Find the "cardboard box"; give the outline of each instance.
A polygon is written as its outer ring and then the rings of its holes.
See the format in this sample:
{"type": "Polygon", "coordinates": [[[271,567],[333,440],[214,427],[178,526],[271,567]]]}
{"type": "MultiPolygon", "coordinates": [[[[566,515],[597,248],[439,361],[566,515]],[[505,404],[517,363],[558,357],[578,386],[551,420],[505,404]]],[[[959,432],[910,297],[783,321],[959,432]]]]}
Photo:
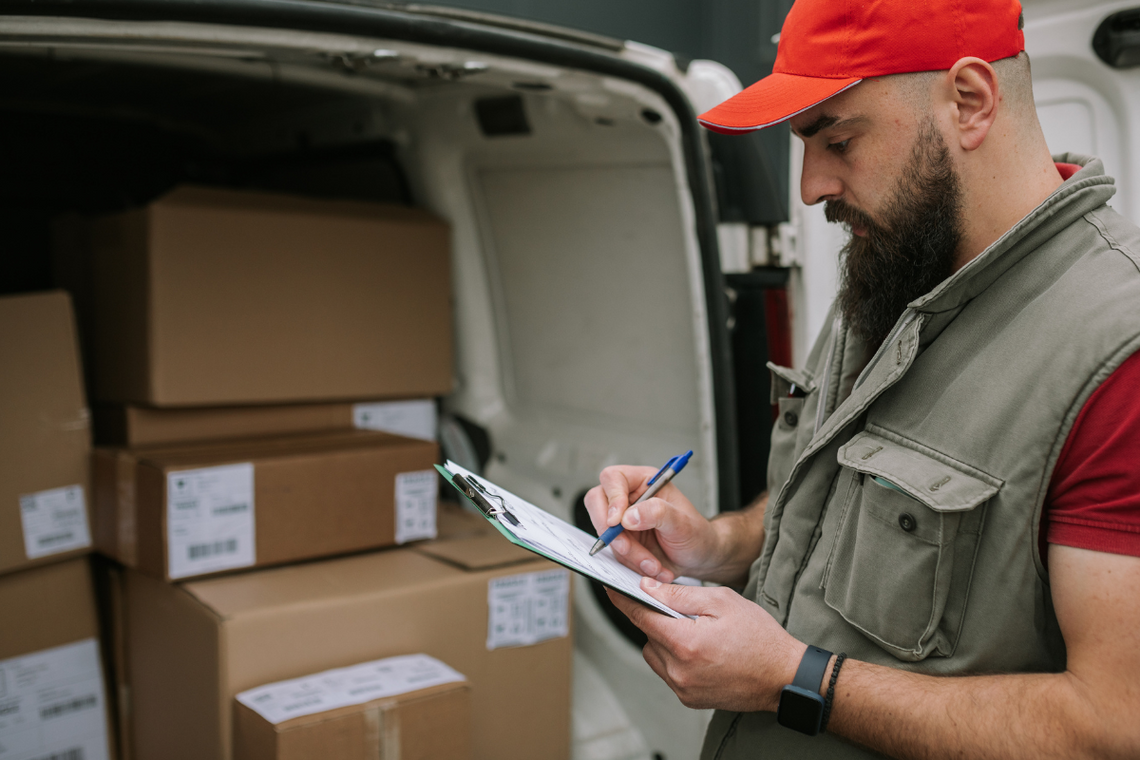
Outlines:
{"type": "Polygon", "coordinates": [[[238,695],[235,703],[234,756],[243,760],[460,760],[471,759],[471,716],[470,689],[463,675],[435,659],[421,654],[384,659],[257,688],[238,695]]]}
{"type": "Polygon", "coordinates": [[[180,580],[233,569],[265,566],[399,544],[434,536],[438,479],[432,467],[439,457],[436,443],[371,431],[338,432],[145,449],[96,449],[93,459],[97,546],[100,552],[130,567],[167,580],[180,580]]]}
{"type": "Polygon", "coordinates": [[[436,411],[434,399],[345,403],[163,409],[130,405],[95,407],[94,414],[96,441],[102,445],[136,447],[175,444],[224,439],[261,437],[338,430],[360,429],[375,430],[430,440],[435,440],[436,411]]]}
{"type": "Polygon", "coordinates": [[[92,255],[94,394],[99,401],[160,406],[208,406],[446,395],[453,385],[448,225],[424,211],[397,206],[187,187],[177,189],[142,209],[90,221],[85,235],[57,234],[57,240],[86,240],[92,255]]]}
{"type": "Polygon", "coordinates": [[[464,555],[462,562],[445,562],[411,547],[172,585],[129,570],[126,574],[126,622],[132,734],[135,760],[216,760],[232,758],[233,697],[258,685],[383,657],[422,652],[443,661],[466,676],[471,687],[473,754],[474,760],[564,760],[569,757],[571,700],[570,573],[499,539],[471,547],[449,541],[444,553],[464,555]],[[545,640],[537,640],[535,620],[546,614],[545,640]],[[510,647],[511,639],[536,643],[510,647]]]}
{"type": "Polygon", "coordinates": [[[55,292],[0,298],[0,573],[90,552],[91,540],[88,498],[90,433],[72,309],[66,293],[55,292]]]}
{"type": "Polygon", "coordinates": [[[111,736],[99,643],[99,630],[90,569],[86,557],[0,576],[0,607],[4,618],[0,628],[0,751],[11,758],[80,757],[84,760],[108,760],[112,757],[111,736]]]}

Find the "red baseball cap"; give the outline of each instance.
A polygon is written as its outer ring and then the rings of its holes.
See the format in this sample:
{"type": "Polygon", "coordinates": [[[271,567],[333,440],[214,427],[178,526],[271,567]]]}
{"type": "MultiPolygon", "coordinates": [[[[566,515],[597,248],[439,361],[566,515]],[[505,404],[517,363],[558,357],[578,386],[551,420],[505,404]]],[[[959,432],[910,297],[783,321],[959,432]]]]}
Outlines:
{"type": "Polygon", "coordinates": [[[963,57],[974,56],[989,62],[1017,55],[1025,48],[1019,0],[796,0],[782,27],[773,73],[700,116],[699,123],[713,131],[729,134],[746,133],[778,124],[871,77],[913,72],[946,70],[963,57]]]}

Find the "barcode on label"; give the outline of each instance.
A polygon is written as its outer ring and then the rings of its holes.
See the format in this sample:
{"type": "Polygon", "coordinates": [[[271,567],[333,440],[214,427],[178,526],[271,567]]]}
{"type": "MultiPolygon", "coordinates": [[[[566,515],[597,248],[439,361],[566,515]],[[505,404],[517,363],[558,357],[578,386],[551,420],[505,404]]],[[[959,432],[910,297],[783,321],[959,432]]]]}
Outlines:
{"type": "Polygon", "coordinates": [[[193,560],[214,556],[221,554],[232,554],[237,552],[238,548],[238,544],[237,539],[227,539],[229,540],[217,541],[211,543],[197,544],[188,546],[188,559],[193,560]]]}
{"type": "Polygon", "coordinates": [[[83,760],[84,755],[82,747],[78,747],[58,752],[33,758],[31,760],[83,760]]]}
{"type": "Polygon", "coordinates": [[[96,706],[97,700],[93,694],[41,708],[41,719],[49,719],[96,706]]]}

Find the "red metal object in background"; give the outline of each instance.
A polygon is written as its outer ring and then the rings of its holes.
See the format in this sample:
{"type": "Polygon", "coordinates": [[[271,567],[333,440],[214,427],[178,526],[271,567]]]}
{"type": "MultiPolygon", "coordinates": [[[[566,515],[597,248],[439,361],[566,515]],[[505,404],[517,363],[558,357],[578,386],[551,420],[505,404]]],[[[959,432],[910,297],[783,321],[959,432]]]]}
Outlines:
{"type": "Polygon", "coordinates": [[[792,334],[791,317],[786,289],[781,288],[775,288],[765,291],[765,311],[769,360],[778,365],[791,367],[792,363],[792,334]]]}

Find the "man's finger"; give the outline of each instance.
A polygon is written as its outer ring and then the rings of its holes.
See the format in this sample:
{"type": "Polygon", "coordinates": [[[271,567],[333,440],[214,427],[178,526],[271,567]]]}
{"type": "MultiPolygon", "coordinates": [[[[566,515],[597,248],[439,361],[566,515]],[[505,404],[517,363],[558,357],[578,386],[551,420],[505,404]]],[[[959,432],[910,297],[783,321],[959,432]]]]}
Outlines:
{"type": "Polygon", "coordinates": [[[626,510],[622,518],[622,524],[628,529],[641,531],[654,529],[667,536],[678,529],[676,509],[660,498],[656,496],[626,510]]]}
{"type": "Polygon", "coordinates": [[[716,615],[721,605],[721,595],[725,592],[720,588],[709,588],[676,584],[664,584],[652,578],[642,578],[641,586],[644,591],[676,611],[686,615],[716,615]]]}
{"type": "Polygon", "coordinates": [[[600,478],[600,486],[607,499],[607,508],[605,516],[605,525],[610,526],[618,524],[628,505],[631,488],[631,484],[623,469],[619,467],[607,467],[602,472],[600,478]]]}
{"type": "Polygon", "coordinates": [[[643,648],[643,657],[652,670],[667,684],[671,686],[667,677],[666,661],[658,645],[654,641],[649,641],[643,648]]]}
{"type": "Polygon", "coordinates": [[[615,557],[623,564],[642,575],[655,578],[664,582],[669,582],[673,580],[674,575],[671,568],[665,566],[664,562],[646,546],[625,533],[616,537],[610,545],[615,557]]]}
{"type": "Polygon", "coordinates": [[[605,468],[600,475],[600,486],[608,501],[608,507],[606,511],[606,525],[610,526],[617,525],[629,504],[646,488],[646,482],[655,471],[647,467],[618,465],[605,468]]]}
{"type": "Polygon", "coordinates": [[[606,518],[608,507],[608,499],[601,486],[595,486],[589,490],[584,498],[585,505],[589,516],[596,533],[600,535],[607,528],[606,518]]]}
{"type": "Polygon", "coordinates": [[[616,607],[621,611],[641,630],[652,640],[658,640],[664,638],[668,624],[676,622],[673,618],[651,609],[640,602],[635,601],[607,587],[607,594],[616,607]]]}

